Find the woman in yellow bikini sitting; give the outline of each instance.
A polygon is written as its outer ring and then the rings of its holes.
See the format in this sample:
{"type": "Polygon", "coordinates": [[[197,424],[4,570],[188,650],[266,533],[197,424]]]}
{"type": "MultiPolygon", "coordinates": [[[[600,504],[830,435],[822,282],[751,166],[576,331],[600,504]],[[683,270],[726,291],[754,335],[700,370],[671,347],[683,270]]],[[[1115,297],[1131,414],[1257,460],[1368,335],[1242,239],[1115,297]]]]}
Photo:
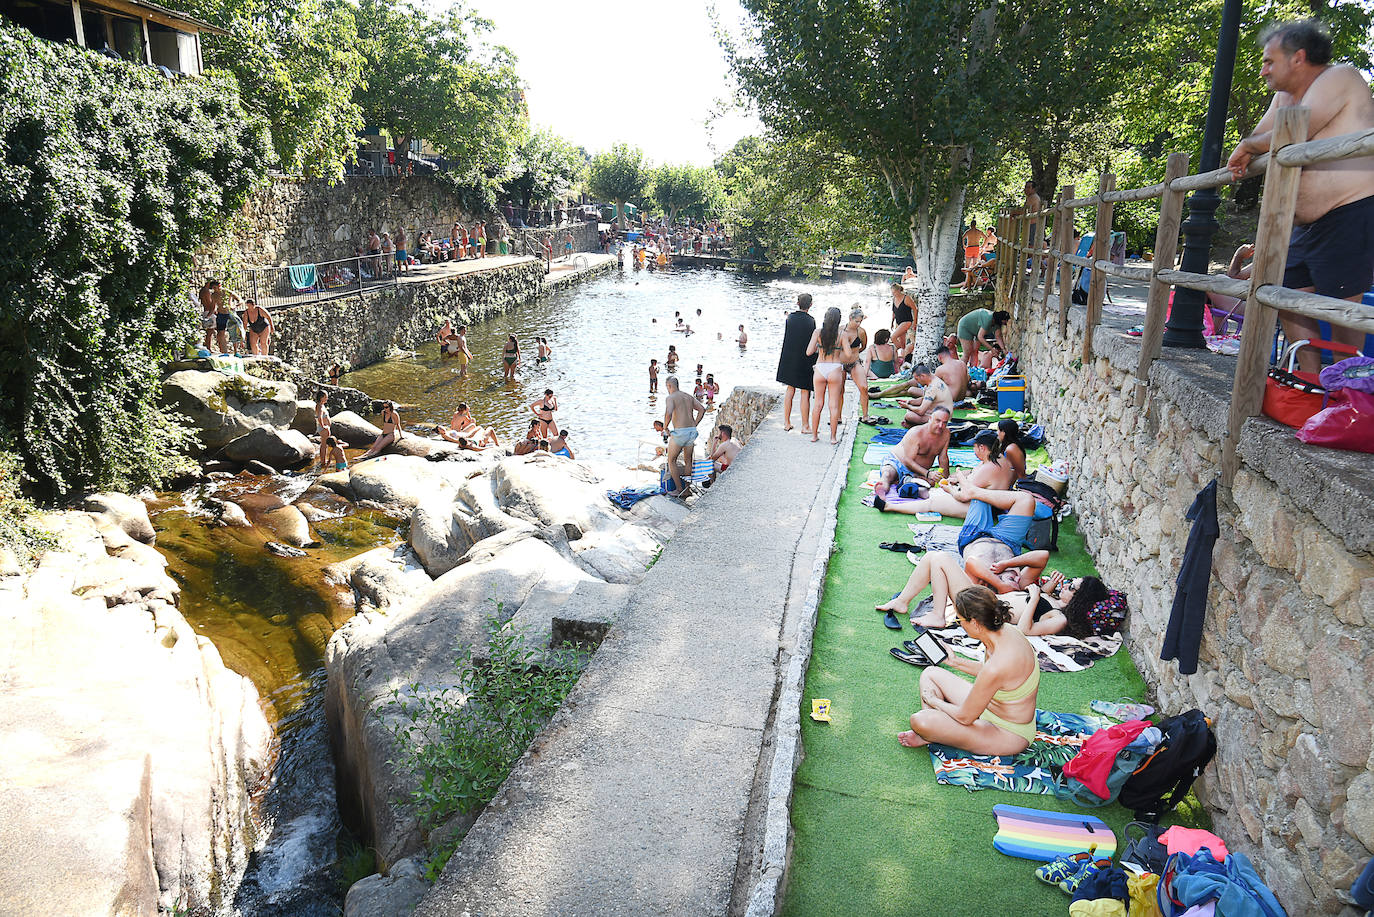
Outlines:
{"type": "Polygon", "coordinates": [[[935,665],[923,670],[920,680],[921,709],[910,717],[911,730],[897,736],[903,746],[920,747],[932,742],[984,755],[1015,755],[1027,749],[1035,736],[1036,701],[1040,676],[1035,650],[1022,632],[1011,624],[1011,612],[993,591],[980,585],[962,589],[953,599],[957,617],[964,630],[984,645],[985,661],[980,663],[949,654],[946,664],[975,678],[972,684],[935,665]]]}

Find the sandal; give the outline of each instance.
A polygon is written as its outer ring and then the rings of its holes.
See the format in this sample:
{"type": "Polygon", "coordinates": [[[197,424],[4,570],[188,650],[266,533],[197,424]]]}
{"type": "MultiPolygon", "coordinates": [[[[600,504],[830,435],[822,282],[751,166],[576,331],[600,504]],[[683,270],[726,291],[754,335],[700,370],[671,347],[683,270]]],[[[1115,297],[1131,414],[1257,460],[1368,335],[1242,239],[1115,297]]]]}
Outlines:
{"type": "Polygon", "coordinates": [[[895,612],[887,611],[884,618],[884,623],[887,628],[894,630],[902,630],[902,625],[895,612]]]}
{"type": "Polygon", "coordinates": [[[932,666],[933,664],[931,660],[918,650],[907,652],[902,648],[894,647],[890,649],[890,654],[895,658],[911,665],[923,668],[932,666]]]}

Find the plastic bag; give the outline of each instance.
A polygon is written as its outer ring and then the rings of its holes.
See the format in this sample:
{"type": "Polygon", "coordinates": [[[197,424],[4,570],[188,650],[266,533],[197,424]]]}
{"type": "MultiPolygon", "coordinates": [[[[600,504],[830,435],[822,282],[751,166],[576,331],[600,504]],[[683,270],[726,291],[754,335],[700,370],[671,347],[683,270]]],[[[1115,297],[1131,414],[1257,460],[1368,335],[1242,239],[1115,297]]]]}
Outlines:
{"type": "Polygon", "coordinates": [[[1309,418],[1295,434],[1304,443],[1374,454],[1374,395],[1348,386],[1330,393],[1327,406],[1309,418]]]}

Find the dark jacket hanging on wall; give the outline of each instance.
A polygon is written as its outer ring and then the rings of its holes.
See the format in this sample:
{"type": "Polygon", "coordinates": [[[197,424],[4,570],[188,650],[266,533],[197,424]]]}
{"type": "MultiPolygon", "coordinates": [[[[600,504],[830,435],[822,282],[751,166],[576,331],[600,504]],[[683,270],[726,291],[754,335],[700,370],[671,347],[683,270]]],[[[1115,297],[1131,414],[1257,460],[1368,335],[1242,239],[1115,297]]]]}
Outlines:
{"type": "Polygon", "coordinates": [[[1177,659],[1181,675],[1196,673],[1211,574],[1213,548],[1219,532],[1216,510],[1216,480],[1201,489],[1185,517],[1194,523],[1189,535],[1177,580],[1177,588],[1161,651],[1161,660],[1177,659]]]}

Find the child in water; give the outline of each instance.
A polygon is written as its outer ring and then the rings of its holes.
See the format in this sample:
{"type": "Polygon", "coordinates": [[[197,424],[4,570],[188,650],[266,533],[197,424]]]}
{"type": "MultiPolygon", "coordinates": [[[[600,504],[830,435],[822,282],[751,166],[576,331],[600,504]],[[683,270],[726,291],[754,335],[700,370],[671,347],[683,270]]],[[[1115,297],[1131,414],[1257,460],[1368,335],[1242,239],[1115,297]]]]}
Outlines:
{"type": "Polygon", "coordinates": [[[649,378],[649,393],[657,393],[658,389],[658,361],[652,358],[649,362],[648,372],[649,378]]]}
{"type": "Polygon", "coordinates": [[[705,404],[709,407],[714,406],[714,401],[719,392],[720,388],[719,384],[714,381],[713,374],[707,373],[704,387],[706,395],[705,400],[705,404]]]}

